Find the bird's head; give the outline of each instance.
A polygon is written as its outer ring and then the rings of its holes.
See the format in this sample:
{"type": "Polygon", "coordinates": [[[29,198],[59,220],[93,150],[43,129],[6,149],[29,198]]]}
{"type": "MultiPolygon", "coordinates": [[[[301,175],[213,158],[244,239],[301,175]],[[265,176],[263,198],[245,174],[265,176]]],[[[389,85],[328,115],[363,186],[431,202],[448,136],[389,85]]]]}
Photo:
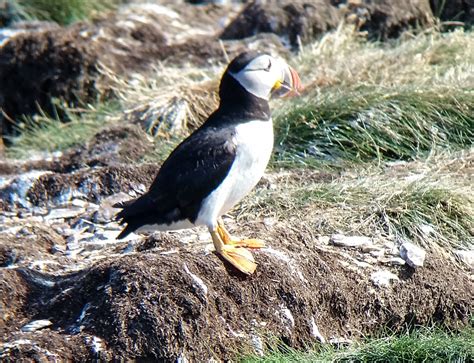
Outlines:
{"type": "Polygon", "coordinates": [[[302,90],[302,86],[298,73],[282,59],[273,57],[269,55],[253,52],[246,52],[239,55],[231,61],[226,71],[233,78],[248,92],[257,97],[268,100],[273,96],[280,97],[296,95],[302,90]]]}

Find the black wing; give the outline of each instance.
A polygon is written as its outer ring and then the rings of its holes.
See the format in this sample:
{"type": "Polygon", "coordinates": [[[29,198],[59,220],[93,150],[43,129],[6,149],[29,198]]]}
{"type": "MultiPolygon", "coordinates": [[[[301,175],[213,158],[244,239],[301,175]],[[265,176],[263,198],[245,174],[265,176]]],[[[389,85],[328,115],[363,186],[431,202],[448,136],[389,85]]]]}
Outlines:
{"type": "Polygon", "coordinates": [[[202,200],[207,196],[221,183],[228,173],[235,158],[236,146],[233,142],[234,127],[222,128],[205,127],[199,129],[180,144],[170,155],[162,166],[148,192],[132,202],[126,202],[116,206],[123,208],[116,217],[122,224],[127,223],[126,227],[117,238],[122,238],[143,225],[152,224],[169,224],[186,218],[194,222],[198,215],[202,200]]]}

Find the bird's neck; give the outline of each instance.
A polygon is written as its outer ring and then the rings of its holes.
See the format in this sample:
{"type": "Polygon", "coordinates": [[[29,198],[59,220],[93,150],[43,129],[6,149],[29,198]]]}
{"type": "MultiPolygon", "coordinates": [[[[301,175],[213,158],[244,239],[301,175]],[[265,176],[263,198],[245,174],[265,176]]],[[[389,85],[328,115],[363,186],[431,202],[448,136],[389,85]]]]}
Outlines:
{"type": "Polygon", "coordinates": [[[260,98],[245,90],[243,86],[229,74],[225,74],[221,82],[219,93],[220,99],[219,111],[242,121],[247,120],[269,120],[271,116],[269,104],[267,100],[260,98]]]}

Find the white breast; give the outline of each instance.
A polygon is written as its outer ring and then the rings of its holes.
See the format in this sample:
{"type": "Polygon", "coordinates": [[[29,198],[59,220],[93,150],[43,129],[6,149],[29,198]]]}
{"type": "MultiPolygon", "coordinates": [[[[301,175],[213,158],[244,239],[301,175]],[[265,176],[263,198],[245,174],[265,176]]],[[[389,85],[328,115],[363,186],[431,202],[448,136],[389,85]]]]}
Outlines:
{"type": "Polygon", "coordinates": [[[272,121],[259,121],[257,120],[240,124],[236,128],[236,133],[234,137],[234,141],[236,145],[236,157],[232,166],[227,176],[217,189],[212,192],[202,203],[200,212],[195,223],[197,225],[205,225],[209,227],[215,227],[217,219],[228,211],[244,197],[245,197],[258,182],[262,176],[270,158],[273,146],[273,126],[272,121]]]}

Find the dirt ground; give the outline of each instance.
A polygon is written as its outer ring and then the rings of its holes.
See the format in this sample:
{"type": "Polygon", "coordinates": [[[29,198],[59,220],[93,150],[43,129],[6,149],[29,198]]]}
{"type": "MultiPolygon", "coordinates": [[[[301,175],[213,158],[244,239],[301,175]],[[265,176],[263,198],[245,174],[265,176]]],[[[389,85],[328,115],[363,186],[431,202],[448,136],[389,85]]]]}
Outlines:
{"type": "MultiPolygon", "coordinates": [[[[72,357],[77,361],[99,358],[169,360],[184,357],[194,360],[206,358],[233,359],[236,355],[256,350],[255,342],[268,336],[280,339],[291,346],[300,348],[317,339],[319,334],[327,340],[333,338],[356,339],[387,326],[395,330],[418,324],[429,324],[435,322],[454,329],[466,323],[473,309],[474,284],[462,271],[438,257],[429,255],[429,264],[416,272],[409,267],[401,267],[394,270],[401,280],[389,289],[380,289],[370,285],[365,273],[347,268],[340,261],[342,257],[339,251],[318,246],[307,233],[293,233],[294,226],[269,230],[256,223],[247,227],[268,240],[271,250],[255,253],[259,267],[255,275],[247,277],[228,266],[215,255],[190,246],[183,247],[179,240],[161,234],[146,242],[152,248],[117,256],[111,256],[73,273],[52,272],[46,273],[25,267],[0,270],[2,295],[2,340],[14,345],[19,340],[31,342],[8,349],[3,348],[2,358],[12,362],[29,356],[38,360],[46,358],[49,353],[64,359],[72,357]],[[29,333],[21,332],[20,328],[30,320],[47,319],[53,324],[45,329],[29,333]],[[101,350],[95,352],[89,341],[99,338],[101,343],[101,350]]],[[[26,261],[35,255],[24,251],[26,261]]],[[[9,245],[9,240],[2,240],[2,246],[9,245]]],[[[46,247],[36,244],[34,249],[46,247]]]]}
{"type": "MultiPolygon", "coordinates": [[[[120,241],[113,240],[119,229],[103,211],[117,193],[129,193],[149,185],[157,169],[157,165],[123,165],[112,157],[105,159],[116,160],[110,165],[80,168],[68,175],[55,170],[32,181],[26,197],[31,204],[30,209],[10,204],[1,214],[2,235],[0,239],[0,334],[3,343],[0,347],[1,361],[12,362],[22,360],[46,361],[53,359],[74,361],[111,360],[167,361],[186,358],[193,361],[234,359],[242,354],[263,351],[266,343],[277,339],[299,349],[317,341],[332,342],[354,340],[386,328],[396,331],[417,325],[435,323],[456,330],[469,322],[474,307],[474,282],[469,270],[442,256],[429,252],[424,266],[415,270],[408,266],[387,265],[371,257],[370,251],[331,245],[305,221],[291,219],[270,221],[263,217],[225,218],[232,234],[265,239],[269,248],[254,252],[259,267],[253,276],[244,276],[214,254],[206,229],[162,233],[120,241]],[[80,197],[87,206],[58,205],[64,194],[85,184],[99,186],[80,197]],[[370,277],[378,270],[388,270],[398,278],[387,286],[378,286],[370,277]],[[110,229],[111,240],[99,247],[96,243],[103,228],[110,229]],[[71,250],[76,234],[90,235],[75,253],[71,250]],[[28,323],[46,319],[47,326],[31,329],[28,323]],[[61,211],[57,217],[48,217],[55,211],[61,211]]],[[[78,166],[78,154],[88,159],[92,143],[69,161],[78,166]]],[[[101,140],[122,134],[116,130],[96,137],[101,140]]],[[[120,147],[112,151],[120,156],[120,147]]],[[[324,174],[321,178],[330,180],[331,176],[324,174]]],[[[258,188],[267,188],[264,180],[258,188]]]]}

